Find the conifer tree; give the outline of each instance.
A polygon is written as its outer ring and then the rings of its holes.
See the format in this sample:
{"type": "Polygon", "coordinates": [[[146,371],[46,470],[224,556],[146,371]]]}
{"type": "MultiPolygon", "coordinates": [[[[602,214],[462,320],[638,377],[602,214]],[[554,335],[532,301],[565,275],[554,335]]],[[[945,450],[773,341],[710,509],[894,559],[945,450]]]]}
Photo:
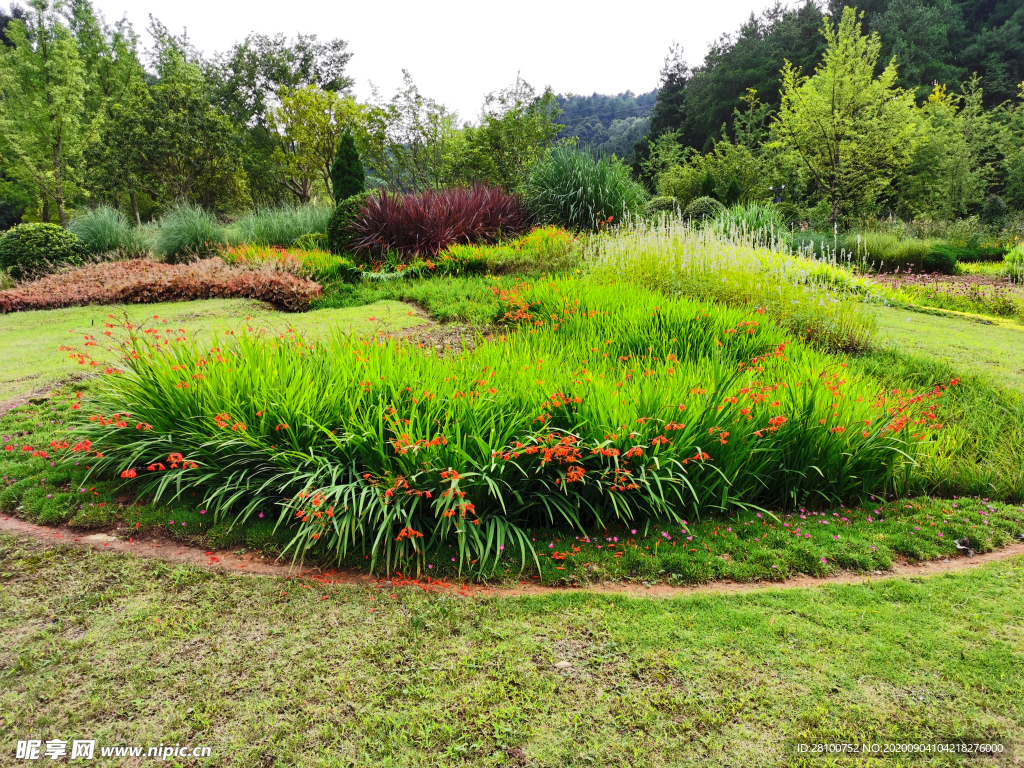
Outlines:
{"type": "Polygon", "coordinates": [[[358,153],[353,136],[350,131],[345,131],[340,140],[335,160],[330,170],[333,198],[338,202],[365,191],[365,170],[358,153]]]}

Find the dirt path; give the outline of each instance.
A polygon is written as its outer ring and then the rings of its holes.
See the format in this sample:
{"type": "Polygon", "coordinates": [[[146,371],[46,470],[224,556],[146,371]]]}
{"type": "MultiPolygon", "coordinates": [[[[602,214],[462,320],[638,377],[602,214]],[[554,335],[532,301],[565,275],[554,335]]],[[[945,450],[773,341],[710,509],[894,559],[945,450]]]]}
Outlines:
{"type": "Polygon", "coordinates": [[[650,597],[670,597],[700,593],[737,593],[780,588],[804,588],[830,584],[859,584],[874,580],[913,576],[927,576],[960,570],[1024,555],[1024,542],[1016,543],[997,551],[968,558],[964,556],[915,564],[905,562],[897,563],[892,570],[866,573],[844,573],[824,578],[805,576],[794,577],[781,582],[744,583],[721,581],[703,585],[683,587],[655,584],[648,587],[631,583],[601,583],[578,589],[544,586],[526,580],[511,586],[480,585],[408,578],[380,579],[360,571],[341,569],[300,568],[287,562],[279,563],[242,550],[206,550],[150,534],[124,539],[110,534],[35,525],[10,516],[3,516],[0,520],[0,532],[23,535],[45,542],[130,553],[139,557],[164,560],[172,564],[185,564],[220,572],[306,579],[324,584],[387,587],[413,586],[431,591],[452,591],[465,596],[506,596],[535,595],[571,591],[650,597]]]}

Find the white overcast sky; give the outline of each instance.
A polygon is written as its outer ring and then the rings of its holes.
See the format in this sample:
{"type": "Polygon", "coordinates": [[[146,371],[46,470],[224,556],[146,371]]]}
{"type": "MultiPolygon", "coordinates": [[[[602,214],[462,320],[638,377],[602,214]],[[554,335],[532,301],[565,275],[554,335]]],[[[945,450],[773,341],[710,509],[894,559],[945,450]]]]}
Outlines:
{"type": "Polygon", "coordinates": [[[701,63],[710,43],[723,33],[733,31],[753,12],[758,14],[769,5],[768,0],[638,0],[613,3],[572,3],[547,0],[438,0],[369,0],[353,1],[309,0],[93,0],[110,23],[126,14],[137,30],[144,33],[150,13],[177,34],[185,27],[195,45],[207,55],[226,49],[252,31],[267,33],[316,33],[322,40],[337,37],[347,40],[352,54],[348,73],[356,79],[356,96],[366,98],[371,80],[389,97],[401,82],[401,69],[408,69],[423,94],[458,110],[463,119],[476,120],[485,94],[513,83],[517,72],[538,89],[549,84],[556,92],[584,94],[648,91],[656,87],[664,56],[671,42],[678,41],[690,66],[701,63]]]}

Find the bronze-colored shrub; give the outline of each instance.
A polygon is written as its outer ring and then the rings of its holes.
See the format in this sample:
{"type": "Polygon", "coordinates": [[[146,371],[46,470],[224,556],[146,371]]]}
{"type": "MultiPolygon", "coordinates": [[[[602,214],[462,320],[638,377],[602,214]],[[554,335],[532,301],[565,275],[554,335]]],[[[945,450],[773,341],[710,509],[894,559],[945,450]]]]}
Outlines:
{"type": "Polygon", "coordinates": [[[279,308],[291,311],[308,310],[311,301],[321,294],[321,287],[316,283],[270,267],[256,270],[230,266],[217,257],[187,264],[172,265],[143,260],[99,263],[61,272],[10,290],[0,291],[0,312],[105,304],[132,303],[148,303],[216,298],[250,298],[265,301],[279,308]]]}

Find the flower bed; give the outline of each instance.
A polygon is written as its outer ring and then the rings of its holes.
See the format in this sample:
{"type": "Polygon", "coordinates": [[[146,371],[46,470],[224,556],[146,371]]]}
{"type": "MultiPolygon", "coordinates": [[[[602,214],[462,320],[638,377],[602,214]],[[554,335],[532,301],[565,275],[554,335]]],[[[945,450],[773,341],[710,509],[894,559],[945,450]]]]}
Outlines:
{"type": "Polygon", "coordinates": [[[831,503],[901,489],[933,430],[941,427],[936,410],[944,385],[913,393],[880,391],[873,379],[853,376],[826,356],[787,342],[782,330],[761,325],[761,315],[683,300],[676,301],[629,286],[604,287],[561,281],[502,294],[505,321],[525,323],[523,329],[457,357],[426,357],[412,346],[335,336],[321,344],[243,336],[209,347],[177,337],[131,337],[123,365],[128,372],[110,377],[98,398],[82,407],[92,417],[74,436],[97,454],[94,470],[116,473],[157,495],[192,494],[218,519],[243,524],[255,515],[270,515],[295,531],[290,547],[297,554],[314,548],[341,558],[357,547],[385,568],[456,541],[459,563],[477,571],[492,566],[506,543],[530,552],[524,527],[556,523],[574,525],[643,518],[677,522],[756,504],[831,503]]]}

